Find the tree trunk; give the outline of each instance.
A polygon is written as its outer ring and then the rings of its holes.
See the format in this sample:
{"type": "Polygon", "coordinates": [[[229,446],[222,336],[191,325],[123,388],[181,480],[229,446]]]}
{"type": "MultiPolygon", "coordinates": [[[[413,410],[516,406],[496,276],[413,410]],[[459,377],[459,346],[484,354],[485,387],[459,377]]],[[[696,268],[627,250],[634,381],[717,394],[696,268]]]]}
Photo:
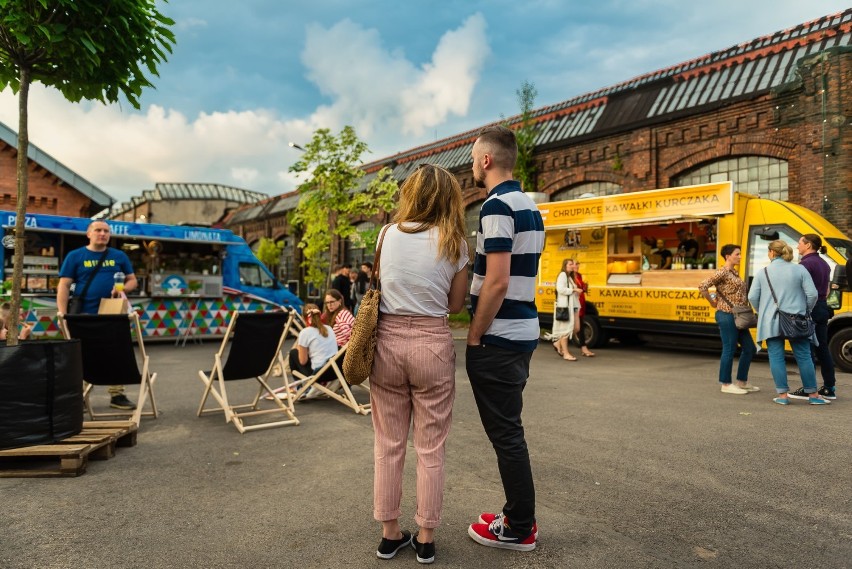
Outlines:
{"type": "Polygon", "coordinates": [[[28,68],[22,67],[20,72],[19,109],[18,141],[17,152],[17,193],[16,216],[11,299],[11,311],[8,325],[7,346],[14,346],[18,344],[19,328],[19,315],[21,304],[21,288],[23,273],[23,264],[25,240],[25,220],[28,196],[28,94],[30,83],[30,73],[28,68]]]}

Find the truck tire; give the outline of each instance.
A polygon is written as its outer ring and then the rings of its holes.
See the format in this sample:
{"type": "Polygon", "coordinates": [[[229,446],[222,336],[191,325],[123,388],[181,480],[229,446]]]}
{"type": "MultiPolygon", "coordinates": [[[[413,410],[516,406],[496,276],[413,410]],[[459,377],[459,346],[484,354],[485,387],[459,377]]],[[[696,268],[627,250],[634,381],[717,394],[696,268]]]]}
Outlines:
{"type": "Polygon", "coordinates": [[[841,370],[848,373],[852,373],[852,328],[848,327],[836,332],[831,338],[829,342],[829,350],[835,366],[841,370]]]}
{"type": "Polygon", "coordinates": [[[586,344],[590,348],[598,348],[602,347],[606,344],[607,338],[606,334],[601,328],[596,316],[590,316],[586,315],[583,320],[583,332],[586,344]]]}

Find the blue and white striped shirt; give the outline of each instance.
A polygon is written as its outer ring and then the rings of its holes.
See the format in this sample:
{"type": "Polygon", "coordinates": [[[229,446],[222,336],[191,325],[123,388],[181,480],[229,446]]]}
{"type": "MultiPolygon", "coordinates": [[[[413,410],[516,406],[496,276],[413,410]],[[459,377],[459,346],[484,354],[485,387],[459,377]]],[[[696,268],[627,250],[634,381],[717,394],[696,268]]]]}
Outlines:
{"type": "Polygon", "coordinates": [[[518,181],[509,180],[494,187],[483,204],[480,213],[471,290],[472,310],[476,311],[479,295],[486,272],[486,254],[496,252],[511,252],[510,279],[507,293],[495,318],[481,339],[483,343],[521,352],[527,352],[536,350],[540,333],[537,309],[534,301],[536,280],[540,258],[544,243],[544,228],[541,215],[535,204],[522,190],[518,181]]]}

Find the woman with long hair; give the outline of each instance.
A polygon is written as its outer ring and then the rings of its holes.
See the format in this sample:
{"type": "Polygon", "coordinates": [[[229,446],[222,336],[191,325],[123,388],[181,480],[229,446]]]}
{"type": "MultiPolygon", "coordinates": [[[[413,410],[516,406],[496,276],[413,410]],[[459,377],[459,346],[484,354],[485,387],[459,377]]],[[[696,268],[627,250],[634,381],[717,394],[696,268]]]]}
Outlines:
{"type": "Polygon", "coordinates": [[[804,391],[808,396],[808,402],[813,405],[824,405],[830,403],[817,392],[815,369],[811,355],[810,338],[786,338],[781,329],[779,311],[794,314],[809,314],[816,302],[818,294],[810,274],[802,265],[790,263],[793,257],[792,248],[782,240],[775,240],[768,245],[769,266],[756,273],[748,297],[753,306],[758,308],[757,340],[766,342],[768,357],[777,395],[773,401],[781,405],[790,405],[785,356],[785,339],[789,342],[799,369],[804,391]]]}
{"type": "Polygon", "coordinates": [[[733,311],[734,306],[748,306],[747,289],[745,283],[735,271],[741,260],[741,246],[734,244],[726,244],[720,249],[720,254],[725,264],[711,276],[700,283],[698,287],[699,292],[716,311],[715,316],[722,344],[722,351],[720,359],[719,378],[722,393],[735,394],[743,394],[759,391],[759,387],[748,384],[748,375],[751,362],[756,352],[755,344],[748,329],[741,330],[736,327],[733,311]],[[732,381],[733,360],[738,343],[741,349],[736,378],[736,386],[732,381]],[[715,298],[709,293],[709,287],[715,287],[716,293],[715,298]]]}
{"type": "Polygon", "coordinates": [[[322,315],[322,321],[331,326],[334,332],[338,346],[341,347],[347,344],[350,338],[355,320],[353,314],[346,308],[343,295],[337,290],[332,288],[327,291],[324,297],[324,302],[325,310],[322,315]]]}
{"type": "Polygon", "coordinates": [[[434,531],[441,521],[443,499],[445,442],[449,432],[455,391],[455,354],[447,314],[458,312],[463,308],[466,293],[468,253],[465,238],[464,211],[460,187],[455,177],[443,168],[426,164],[414,171],[401,186],[395,224],[388,227],[384,235],[380,258],[376,260],[382,292],[374,364],[370,378],[372,414],[375,435],[374,458],[374,518],[382,523],[382,539],[377,550],[377,557],[388,559],[411,542],[420,563],[431,563],[435,557],[434,531]],[[409,432],[413,420],[413,447],[417,455],[415,521],[420,528],[416,538],[400,527],[403,469],[409,432]]]}
{"type": "Polygon", "coordinates": [[[584,330],[584,323],[586,311],[586,300],[585,296],[588,291],[588,286],[584,281],[580,272],[580,260],[575,260],[574,280],[579,290],[578,300],[579,307],[576,314],[578,321],[576,328],[577,330],[576,336],[578,344],[581,350],[582,355],[586,357],[594,357],[596,354],[591,351],[587,345],[584,330]]]}
{"type": "MultiPolygon", "coordinates": [[[[306,325],[299,333],[295,347],[289,352],[289,364],[291,371],[297,371],[306,376],[311,376],[323,366],[337,353],[338,347],[334,332],[331,327],[323,323],[321,317],[322,313],[316,304],[308,303],[303,306],[303,314],[306,325]]],[[[318,396],[320,392],[312,387],[302,396],[306,399],[311,399],[318,396]]]]}
{"type": "Polygon", "coordinates": [[[576,315],[579,308],[579,288],[574,278],[575,260],[566,257],[563,261],[556,285],[556,299],[554,310],[551,337],[555,350],[567,361],[576,361],[576,357],[570,354],[568,347],[569,341],[577,332],[579,328],[579,320],[576,315]],[[567,309],[567,320],[557,320],[557,309],[567,309]]]}

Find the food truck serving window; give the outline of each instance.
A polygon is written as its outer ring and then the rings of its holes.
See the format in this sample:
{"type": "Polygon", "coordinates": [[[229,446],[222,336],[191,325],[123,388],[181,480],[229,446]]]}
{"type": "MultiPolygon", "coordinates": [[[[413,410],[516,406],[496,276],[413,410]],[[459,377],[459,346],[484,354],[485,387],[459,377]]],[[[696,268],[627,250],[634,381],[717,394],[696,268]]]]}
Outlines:
{"type": "Polygon", "coordinates": [[[271,288],[273,285],[273,281],[261,268],[258,264],[252,263],[239,263],[239,273],[241,285],[252,286],[267,288],[271,288]]]}

